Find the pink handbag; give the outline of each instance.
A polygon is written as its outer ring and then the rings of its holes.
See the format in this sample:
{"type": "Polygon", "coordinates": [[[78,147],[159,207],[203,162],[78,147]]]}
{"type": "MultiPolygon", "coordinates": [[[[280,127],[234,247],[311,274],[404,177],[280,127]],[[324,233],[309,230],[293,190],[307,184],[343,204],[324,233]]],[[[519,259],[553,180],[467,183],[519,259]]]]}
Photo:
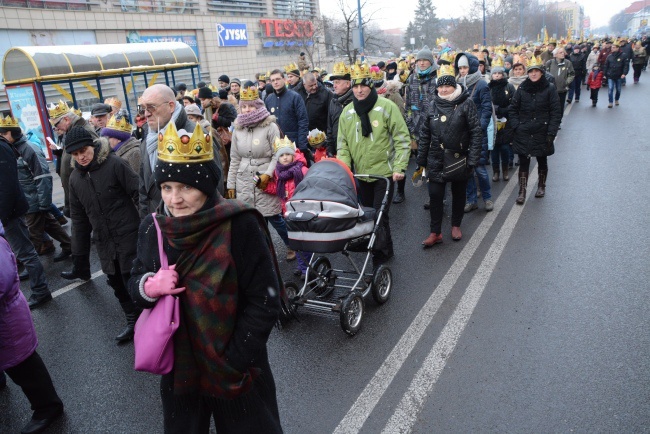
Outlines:
{"type": "MultiPolygon", "coordinates": [[[[153,308],[143,310],[135,326],[134,342],[135,354],[135,370],[161,375],[169,373],[173,369],[174,354],[173,336],[179,326],[180,315],[179,310],[179,298],[170,294],[159,298],[153,308]]],[[[168,269],[167,257],[164,251],[161,231],[153,213],[153,218],[157,232],[159,254],[162,269],[168,269]]]]}

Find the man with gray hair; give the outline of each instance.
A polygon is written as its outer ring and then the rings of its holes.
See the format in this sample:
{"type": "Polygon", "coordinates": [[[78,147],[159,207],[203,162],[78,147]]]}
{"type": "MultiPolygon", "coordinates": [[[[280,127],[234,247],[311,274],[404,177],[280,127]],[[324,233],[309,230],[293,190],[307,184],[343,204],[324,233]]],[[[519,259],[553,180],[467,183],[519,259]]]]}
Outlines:
{"type": "Polygon", "coordinates": [[[306,73],[303,77],[303,86],[299,92],[306,106],[309,122],[309,130],[318,129],[325,132],[327,128],[327,120],[329,104],[333,94],[324,87],[313,73],[306,73]]]}

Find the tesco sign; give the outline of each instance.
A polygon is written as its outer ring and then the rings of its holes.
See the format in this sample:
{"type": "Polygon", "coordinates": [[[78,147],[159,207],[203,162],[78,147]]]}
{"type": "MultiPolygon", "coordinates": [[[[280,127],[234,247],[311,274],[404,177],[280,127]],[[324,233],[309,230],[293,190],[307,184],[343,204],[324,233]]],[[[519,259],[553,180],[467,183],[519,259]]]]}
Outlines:
{"type": "Polygon", "coordinates": [[[224,47],[241,46],[248,46],[248,37],[246,24],[232,23],[218,23],[217,26],[218,42],[218,46],[224,47]]]}
{"type": "Polygon", "coordinates": [[[312,21],[302,20],[298,20],[266,19],[261,19],[260,23],[263,28],[264,37],[269,38],[311,38],[314,34],[314,27],[312,21]]]}

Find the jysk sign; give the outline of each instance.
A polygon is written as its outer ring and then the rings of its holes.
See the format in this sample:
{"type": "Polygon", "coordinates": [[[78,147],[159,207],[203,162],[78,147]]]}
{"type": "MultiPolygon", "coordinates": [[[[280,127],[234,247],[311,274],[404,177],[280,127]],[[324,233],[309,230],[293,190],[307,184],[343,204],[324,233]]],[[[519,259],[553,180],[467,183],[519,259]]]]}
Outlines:
{"type": "Polygon", "coordinates": [[[218,42],[218,46],[226,47],[239,46],[248,46],[248,37],[246,24],[230,23],[217,23],[218,42]]]}

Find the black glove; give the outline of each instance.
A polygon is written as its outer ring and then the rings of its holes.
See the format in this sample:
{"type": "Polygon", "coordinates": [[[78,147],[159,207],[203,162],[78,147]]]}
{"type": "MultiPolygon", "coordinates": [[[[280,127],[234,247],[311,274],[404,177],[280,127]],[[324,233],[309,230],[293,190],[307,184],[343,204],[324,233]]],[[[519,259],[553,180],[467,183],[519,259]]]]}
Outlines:
{"type": "Polygon", "coordinates": [[[548,135],[547,138],[547,146],[552,146],[554,144],[555,136],[551,135],[548,135]]]}

